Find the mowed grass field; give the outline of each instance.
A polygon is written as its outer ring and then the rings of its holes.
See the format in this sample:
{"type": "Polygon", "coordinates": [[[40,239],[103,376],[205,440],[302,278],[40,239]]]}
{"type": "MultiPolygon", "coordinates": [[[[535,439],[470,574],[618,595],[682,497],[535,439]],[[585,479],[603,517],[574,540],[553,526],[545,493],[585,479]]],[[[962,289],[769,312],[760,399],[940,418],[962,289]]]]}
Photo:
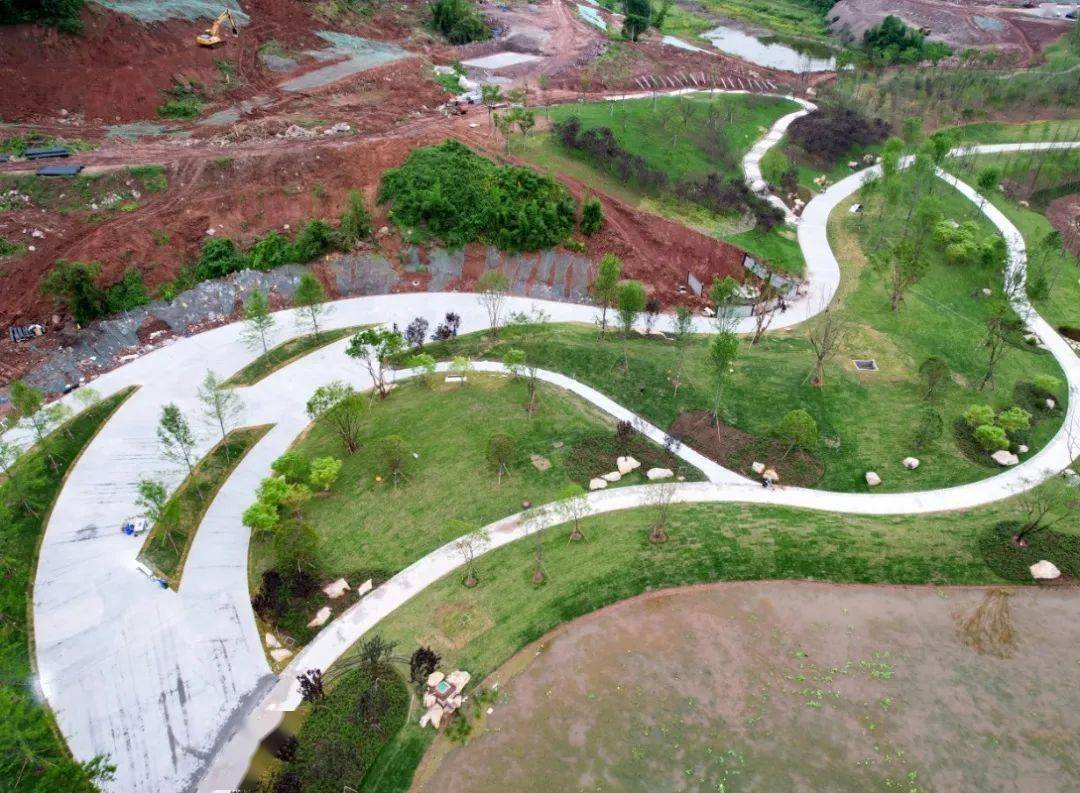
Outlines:
{"type": "MultiPolygon", "coordinates": [[[[785,99],[758,95],[702,93],[678,97],[560,105],[544,111],[556,123],[576,115],[584,128],[609,127],[626,150],[643,158],[650,167],[663,171],[673,182],[698,179],[715,172],[726,178],[742,179],[741,159],[777,119],[798,109],[798,104],[785,99]]],[[[704,233],[726,239],[787,273],[800,273],[806,268],[792,228],[779,227],[767,233],[753,227],[753,219],[740,216],[722,216],[669,194],[654,194],[620,178],[604,168],[595,166],[583,153],[564,148],[549,132],[516,141],[513,151],[551,175],[566,174],[631,205],[679,222],[704,233]]]]}
{"type": "MultiPolygon", "coordinates": [[[[471,374],[467,385],[446,384],[440,376],[430,389],[417,380],[403,382],[384,400],[374,400],[363,422],[360,451],[354,456],[345,456],[338,437],[322,422],[316,422],[293,448],[309,459],[330,454],[345,461],[338,481],[329,496],[313,498],[305,509],[305,518],[319,534],[320,571],[327,579],[365,569],[391,575],[447,542],[498,519],[521,511],[525,499],[536,505],[554,500],[572,481],[566,462],[576,443],[614,437],[615,421],[577,396],[541,383],[533,416],[526,411],[528,396],[525,382],[495,375],[471,374]],[[395,486],[386,478],[378,442],[389,436],[401,436],[409,453],[404,481],[395,486]],[[500,480],[486,458],[488,439],[495,433],[510,434],[518,443],[511,471],[500,480]],[[539,472],[530,459],[531,454],[543,455],[552,467],[539,472]]],[[[615,470],[615,454],[597,456],[592,477],[615,470]]],[[[266,564],[264,544],[255,543],[254,581],[266,564]]],[[[644,467],[613,486],[644,482],[644,467]]],[[[701,478],[695,470],[686,470],[687,479],[701,478]]]]}

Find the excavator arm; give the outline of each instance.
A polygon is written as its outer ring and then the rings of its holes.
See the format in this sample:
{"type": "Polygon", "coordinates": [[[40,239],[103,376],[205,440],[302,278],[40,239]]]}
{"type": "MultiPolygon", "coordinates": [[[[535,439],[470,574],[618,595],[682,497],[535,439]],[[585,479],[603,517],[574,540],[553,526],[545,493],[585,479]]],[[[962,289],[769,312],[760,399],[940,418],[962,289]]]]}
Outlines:
{"type": "Polygon", "coordinates": [[[197,36],[196,40],[199,45],[209,47],[215,47],[220,45],[224,42],[220,35],[221,24],[227,21],[234,36],[239,33],[236,21],[229,9],[225,9],[215,20],[210,28],[197,36]]]}

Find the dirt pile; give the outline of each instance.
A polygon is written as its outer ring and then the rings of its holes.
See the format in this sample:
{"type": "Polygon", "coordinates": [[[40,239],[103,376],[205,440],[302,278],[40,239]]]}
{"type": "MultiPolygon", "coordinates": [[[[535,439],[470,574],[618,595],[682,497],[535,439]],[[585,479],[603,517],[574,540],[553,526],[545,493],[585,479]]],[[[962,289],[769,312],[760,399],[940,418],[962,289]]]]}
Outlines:
{"type": "Polygon", "coordinates": [[[1080,194],[1071,194],[1055,200],[1048,205],[1046,212],[1047,217],[1051,224],[1060,232],[1064,246],[1080,259],[1080,194]]]}

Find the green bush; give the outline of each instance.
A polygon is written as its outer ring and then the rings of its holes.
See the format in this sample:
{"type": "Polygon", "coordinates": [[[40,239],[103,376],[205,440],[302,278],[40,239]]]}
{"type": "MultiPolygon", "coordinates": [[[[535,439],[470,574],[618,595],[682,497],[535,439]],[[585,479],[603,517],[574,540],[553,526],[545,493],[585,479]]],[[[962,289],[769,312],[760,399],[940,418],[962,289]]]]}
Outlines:
{"type": "Polygon", "coordinates": [[[582,216],[580,224],[580,231],[587,236],[592,236],[602,228],[604,218],[602,206],[599,200],[595,197],[590,197],[585,199],[582,208],[582,216]]]}
{"type": "Polygon", "coordinates": [[[219,278],[247,268],[251,265],[250,258],[240,250],[230,238],[212,238],[204,243],[199,257],[195,265],[194,274],[197,281],[219,278]]]}
{"type": "Polygon", "coordinates": [[[168,99],[156,109],[157,115],[162,118],[168,118],[182,120],[194,120],[202,113],[203,98],[194,86],[188,85],[178,85],[166,91],[168,99]]]}
{"type": "Polygon", "coordinates": [[[993,408],[988,405],[972,405],[965,410],[962,417],[969,427],[973,429],[980,426],[993,424],[995,415],[993,408]]]}
{"type": "Polygon", "coordinates": [[[74,261],[58,260],[42,282],[41,287],[42,292],[55,298],[69,310],[78,324],[83,325],[99,317],[104,313],[106,305],[106,293],[96,284],[102,268],[99,262],[88,263],[74,261]]]}
{"type": "Polygon", "coordinates": [[[1000,450],[1009,448],[1009,440],[1004,429],[998,426],[990,424],[985,424],[976,427],[973,434],[975,439],[984,450],[991,453],[1000,450]]]}
{"type": "Polygon", "coordinates": [[[925,406],[921,412],[919,422],[914,432],[913,443],[917,449],[926,449],[943,435],[944,423],[940,412],[931,406],[925,406]]]}
{"type": "Polygon", "coordinates": [[[491,32],[473,6],[466,0],[433,0],[429,5],[432,27],[441,34],[452,44],[465,44],[475,41],[485,40],[491,37],[491,32]]]}
{"type": "Polygon", "coordinates": [[[129,310],[148,304],[150,300],[141,272],[134,268],[128,268],[124,273],[121,279],[106,290],[105,308],[107,313],[111,314],[129,310]]]}
{"type": "Polygon", "coordinates": [[[266,271],[297,260],[297,255],[293,244],[284,236],[275,230],[270,230],[250,248],[250,266],[255,270],[266,271]]]}
{"type": "Polygon", "coordinates": [[[1033,384],[1037,389],[1055,396],[1062,382],[1057,378],[1051,375],[1039,375],[1033,379],[1033,384]]]}
{"type": "Polygon", "coordinates": [[[286,481],[292,483],[303,483],[307,481],[310,475],[310,465],[307,459],[301,454],[293,450],[282,455],[273,462],[271,467],[273,472],[279,476],[285,477],[286,481]]]}
{"type": "Polygon", "coordinates": [[[1009,435],[1026,430],[1030,428],[1031,414],[1019,406],[1014,406],[1000,413],[997,418],[997,424],[1009,435]]]}
{"type": "Polygon", "coordinates": [[[347,194],[346,207],[341,217],[338,232],[341,238],[342,246],[346,249],[350,248],[356,242],[370,237],[372,233],[371,219],[364,202],[362,194],[356,190],[352,190],[347,194]]]}
{"type": "Polygon", "coordinates": [[[414,150],[402,167],[387,171],[383,176],[378,201],[391,204],[390,218],[396,225],[409,229],[420,229],[438,238],[450,247],[459,248],[471,242],[483,240],[507,252],[535,251],[555,246],[567,238],[573,230],[575,219],[574,202],[564,187],[549,177],[540,175],[529,169],[515,166],[498,166],[473,152],[458,141],[448,140],[438,145],[414,150]]]}
{"type": "Polygon", "coordinates": [[[336,241],[333,229],[325,221],[314,219],[307,222],[297,235],[294,244],[296,260],[301,263],[309,262],[334,247],[336,241]]]}

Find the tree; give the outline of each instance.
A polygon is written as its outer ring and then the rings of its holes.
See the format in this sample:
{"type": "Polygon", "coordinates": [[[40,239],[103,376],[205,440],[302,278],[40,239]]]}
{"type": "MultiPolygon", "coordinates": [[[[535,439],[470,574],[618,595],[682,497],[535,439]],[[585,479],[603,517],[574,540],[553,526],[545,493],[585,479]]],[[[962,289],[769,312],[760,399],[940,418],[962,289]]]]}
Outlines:
{"type": "Polygon", "coordinates": [[[14,412],[14,416],[29,423],[34,433],[36,442],[46,454],[55,472],[57,465],[52,453],[48,437],[49,418],[43,409],[45,397],[43,390],[29,385],[22,380],[15,380],[10,386],[10,402],[14,412]]]}
{"type": "Polygon", "coordinates": [[[244,315],[245,327],[241,335],[241,339],[249,349],[261,349],[264,355],[269,351],[268,335],[274,328],[276,321],[269,311],[269,305],[266,295],[256,288],[252,293],[248,300],[244,305],[244,315]]]}
{"type": "Polygon", "coordinates": [[[297,325],[305,329],[310,327],[316,338],[320,337],[320,322],[331,313],[333,307],[326,303],[327,297],[324,287],[317,277],[312,272],[305,272],[301,277],[294,294],[293,302],[297,313],[297,325]]]}
{"type": "MultiPolygon", "coordinates": [[[[170,527],[175,524],[178,513],[179,503],[170,504],[168,493],[163,483],[159,481],[146,478],[141,478],[138,483],[136,503],[152,525],[159,525],[163,527],[170,527]]],[[[173,542],[172,532],[164,532],[165,536],[173,542]]]]}
{"type": "Polygon", "coordinates": [[[564,487],[557,496],[557,501],[552,505],[552,509],[565,522],[572,523],[573,527],[569,540],[573,543],[586,539],[580,527],[581,522],[592,513],[592,507],[583,488],[576,483],[572,482],[564,487]]]}
{"type": "Polygon", "coordinates": [[[429,676],[436,671],[442,658],[428,646],[419,646],[410,657],[410,682],[417,685],[425,685],[429,676]]]}
{"type": "Polygon", "coordinates": [[[329,492],[338,479],[343,464],[340,459],[330,456],[315,457],[311,462],[309,480],[310,484],[324,493],[329,492]]]}
{"type": "Polygon", "coordinates": [[[429,326],[429,322],[425,319],[421,317],[415,317],[406,328],[404,336],[406,342],[418,351],[422,351],[426,339],[429,326]]]}
{"type": "Polygon", "coordinates": [[[930,405],[925,405],[920,413],[920,418],[913,436],[913,445],[918,449],[926,449],[943,435],[944,423],[940,413],[930,405]]]}
{"type": "Polygon", "coordinates": [[[504,473],[509,475],[509,469],[516,455],[517,449],[517,442],[513,437],[505,433],[493,433],[488,439],[486,454],[489,465],[497,474],[499,485],[504,473]]]}
{"type": "Polygon", "coordinates": [[[594,196],[589,196],[583,201],[582,208],[582,214],[579,226],[581,233],[590,237],[597,233],[602,227],[604,220],[603,208],[600,201],[594,196]]]}
{"type": "Polygon", "coordinates": [[[1018,406],[1014,406],[998,414],[997,423],[1006,433],[1011,434],[1021,432],[1030,428],[1031,413],[1018,406]]]}
{"type": "Polygon", "coordinates": [[[796,446],[809,450],[818,442],[818,427],[812,416],[805,409],[799,408],[790,411],[782,417],[775,430],[776,436],[789,445],[784,454],[785,459],[796,446]]]}
{"type": "Polygon", "coordinates": [[[287,451],[272,462],[271,468],[274,473],[285,478],[287,482],[299,483],[307,481],[310,475],[311,466],[307,459],[298,451],[287,451]]]}
{"type": "Polygon", "coordinates": [[[646,492],[646,501],[652,512],[652,519],[650,524],[649,541],[655,544],[660,544],[667,541],[666,528],[668,521],[671,507],[676,491],[674,483],[668,482],[649,486],[646,492]]]}
{"type": "Polygon", "coordinates": [[[845,342],[848,332],[848,325],[844,316],[837,311],[826,308],[809,323],[807,338],[815,357],[814,366],[814,373],[811,379],[811,384],[816,387],[824,387],[824,364],[833,358],[845,342]]]}
{"type": "Polygon", "coordinates": [[[492,125],[493,108],[503,100],[502,90],[500,86],[493,84],[486,84],[481,86],[481,99],[488,111],[489,123],[489,130],[492,125]]]}
{"type": "Polygon", "coordinates": [[[621,328],[624,338],[628,337],[641,313],[645,308],[647,300],[645,286],[638,280],[628,280],[620,283],[617,292],[617,310],[621,328]]]}
{"type": "Polygon", "coordinates": [[[363,362],[381,399],[389,394],[390,386],[387,380],[387,372],[391,359],[404,350],[405,340],[397,330],[383,327],[370,327],[362,330],[352,337],[346,351],[348,356],[363,362]]]}
{"type": "Polygon", "coordinates": [[[0,470],[4,475],[5,480],[11,487],[16,497],[21,503],[23,510],[29,515],[38,516],[38,511],[23,484],[23,466],[17,466],[16,462],[21,458],[22,450],[14,443],[0,437],[0,470]]]}
{"type": "Polygon", "coordinates": [[[406,443],[402,437],[397,435],[391,435],[381,439],[377,446],[377,455],[380,461],[382,469],[387,478],[391,479],[395,490],[401,480],[405,479],[408,463],[412,458],[408,451],[406,443]]]}
{"type": "MultiPolygon", "coordinates": [[[[463,580],[463,585],[468,588],[472,588],[479,584],[475,562],[476,557],[484,551],[490,542],[490,538],[484,530],[480,529],[466,533],[458,538],[454,543],[454,549],[462,559],[465,570],[465,576],[463,580]]],[[[460,530],[463,525],[460,521],[454,521],[455,526],[460,530]]]]}
{"type": "Polygon", "coordinates": [[[278,525],[280,517],[277,505],[268,503],[261,500],[257,500],[245,510],[242,516],[242,524],[255,534],[265,536],[271,534],[278,525]]]}
{"type": "Polygon", "coordinates": [[[319,536],[310,525],[298,520],[291,520],[280,523],[274,531],[273,540],[273,549],[276,568],[280,570],[294,570],[298,573],[317,568],[319,536]]]}
{"type": "Polygon", "coordinates": [[[678,306],[672,319],[671,326],[671,332],[677,353],[676,360],[676,365],[671,378],[674,388],[673,396],[676,397],[685,373],[685,363],[687,346],[693,329],[693,313],[684,306],[678,306]]]}
{"type": "Polygon", "coordinates": [[[708,350],[708,361],[710,373],[713,381],[713,400],[712,419],[717,429],[718,439],[720,432],[720,408],[724,386],[732,364],[737,356],[738,348],[738,338],[732,331],[724,331],[716,334],[710,342],[708,350]]]}
{"type": "Polygon", "coordinates": [[[434,357],[427,353],[419,353],[413,355],[406,359],[405,366],[410,369],[418,371],[421,380],[424,385],[429,388],[433,386],[436,367],[436,362],[434,357]]]}
{"type": "Polygon", "coordinates": [[[222,382],[213,372],[208,370],[204,379],[198,390],[198,397],[203,406],[203,414],[207,421],[218,428],[224,442],[231,427],[238,422],[243,411],[243,404],[236,392],[229,388],[223,387],[222,382]]]}
{"type": "Polygon", "coordinates": [[[370,237],[373,231],[370,216],[365,205],[362,193],[357,190],[352,190],[347,194],[346,206],[341,218],[338,230],[338,235],[341,241],[341,247],[348,250],[357,242],[370,237]]]}
{"type": "Polygon", "coordinates": [[[489,270],[482,275],[476,284],[478,300],[487,313],[490,330],[493,336],[497,336],[502,320],[502,315],[506,302],[510,285],[510,279],[505,274],[497,270],[489,270]]]}
{"type": "Polygon", "coordinates": [[[673,2],[673,0],[661,0],[660,7],[655,16],[652,23],[655,28],[659,31],[662,31],[668,13],[673,2]]]}
{"type": "Polygon", "coordinates": [[[316,389],[306,406],[307,415],[313,420],[324,419],[330,424],[338,435],[348,454],[355,454],[358,449],[365,403],[359,394],[346,384],[340,381],[336,381],[316,389]]]}
{"type": "Polygon", "coordinates": [[[290,513],[295,518],[299,520],[303,518],[303,508],[312,497],[312,493],[310,489],[306,484],[300,483],[287,483],[284,494],[280,501],[280,506],[286,513],[290,513]]]}
{"type": "Polygon", "coordinates": [[[615,304],[618,286],[621,276],[622,267],[620,259],[611,253],[604,255],[599,262],[597,274],[590,286],[590,290],[593,300],[601,309],[600,321],[601,335],[606,334],[607,322],[607,312],[615,304]]]}
{"type": "Polygon", "coordinates": [[[1061,521],[1075,515],[1080,509],[1080,493],[1060,477],[1051,477],[1037,487],[1030,488],[1017,498],[1017,503],[1025,518],[1013,537],[1013,543],[1021,547],[1027,547],[1029,536],[1047,529],[1061,521]]]}
{"type": "Polygon", "coordinates": [[[652,8],[650,0],[623,0],[624,21],[622,31],[623,36],[632,41],[637,42],[640,35],[650,27],[652,14],[652,8]]]}
{"type": "Polygon", "coordinates": [[[445,316],[444,321],[438,325],[432,336],[432,341],[443,341],[448,340],[457,336],[461,320],[459,315],[453,312],[448,312],[445,316]]]}
{"type": "Polygon", "coordinates": [[[175,403],[169,403],[163,407],[157,430],[157,435],[162,447],[162,452],[166,459],[178,464],[183,463],[187,469],[189,476],[193,474],[194,468],[194,459],[195,437],[186,418],[175,403]]]}
{"type": "Polygon", "coordinates": [[[1010,323],[1004,306],[1000,306],[996,312],[986,320],[986,329],[983,344],[987,354],[986,371],[977,386],[977,390],[981,391],[993,381],[996,368],[1005,355],[1008,349],[1008,335],[1010,323]]]}
{"type": "Polygon", "coordinates": [[[473,366],[471,360],[467,357],[463,355],[457,355],[451,361],[450,370],[458,377],[461,385],[467,383],[469,373],[473,371],[473,366]]]}
{"type": "Polygon", "coordinates": [[[526,356],[523,350],[515,348],[510,348],[505,353],[502,360],[502,365],[509,370],[515,379],[519,378],[524,374],[526,361],[526,356]]]}
{"type": "Polygon", "coordinates": [[[920,256],[912,241],[902,240],[880,253],[872,253],[870,256],[872,268],[882,274],[889,292],[890,302],[893,311],[898,311],[907,290],[918,282],[926,272],[928,265],[927,258],[920,256]]]}
{"type": "Polygon", "coordinates": [[[322,671],[319,669],[310,669],[296,677],[300,685],[301,696],[303,701],[311,703],[315,703],[323,700],[325,696],[322,671]]]}
{"type": "Polygon", "coordinates": [[[922,398],[926,401],[933,401],[938,393],[942,385],[946,383],[951,375],[948,365],[941,357],[931,356],[922,363],[918,370],[922,385],[922,398]]]}
{"type": "Polygon", "coordinates": [[[976,181],[980,191],[980,200],[979,204],[980,208],[985,205],[987,194],[993,192],[997,192],[1001,178],[1001,174],[1000,170],[992,166],[987,166],[978,173],[976,181]]]}
{"type": "Polygon", "coordinates": [[[738,321],[737,310],[740,284],[728,275],[724,279],[714,278],[709,290],[709,298],[712,303],[715,314],[713,321],[717,331],[721,333],[734,331],[738,321]]]}
{"type": "Polygon", "coordinates": [[[45,294],[53,297],[70,311],[77,324],[84,325],[102,316],[106,310],[106,292],[96,284],[102,270],[99,262],[88,263],[58,260],[41,283],[41,290],[45,294]]]}
{"type": "Polygon", "coordinates": [[[1008,449],[1010,444],[1005,430],[998,426],[989,424],[986,424],[975,427],[973,435],[977,443],[985,450],[992,453],[999,450],[1008,449]]]}

